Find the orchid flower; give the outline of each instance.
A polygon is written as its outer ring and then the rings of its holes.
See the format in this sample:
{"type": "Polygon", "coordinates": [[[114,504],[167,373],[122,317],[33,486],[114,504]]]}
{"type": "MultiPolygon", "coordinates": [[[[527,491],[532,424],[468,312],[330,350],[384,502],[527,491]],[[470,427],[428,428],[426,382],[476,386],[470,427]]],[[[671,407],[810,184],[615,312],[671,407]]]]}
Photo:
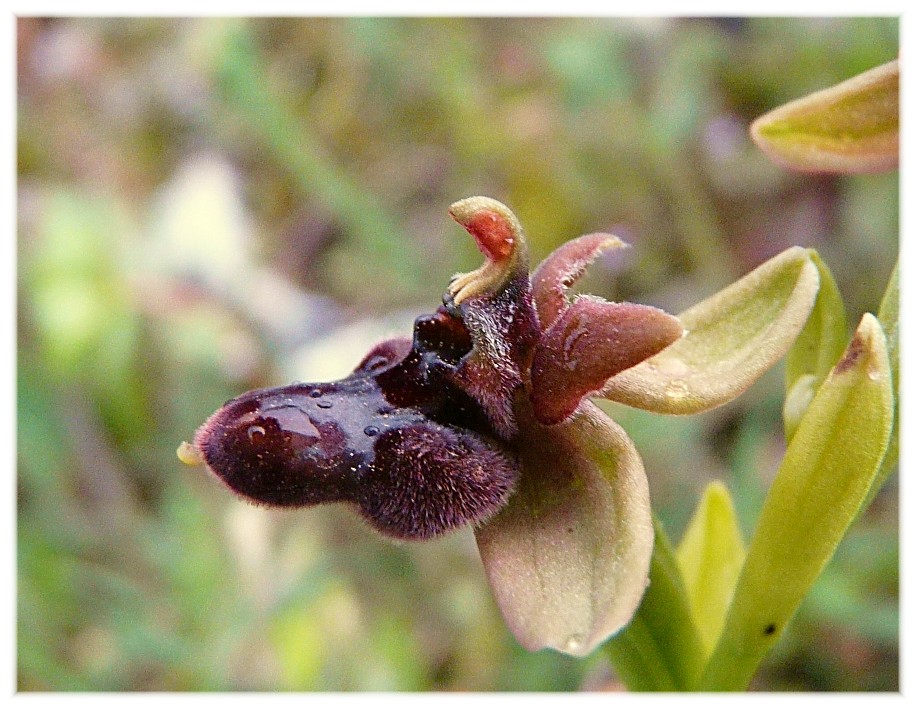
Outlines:
{"type": "Polygon", "coordinates": [[[818,289],[818,271],[806,249],[792,247],[717,294],[676,317],[652,306],[610,302],[586,294],[569,299],[567,290],[601,252],[625,246],[616,236],[596,232],[563,244],[529,276],[528,250],[522,226],[507,206],[487,197],[471,197],[451,205],[450,215],[473,236],[486,259],[480,269],[453,277],[437,311],[415,321],[413,337],[385,340],[370,351],[351,375],[334,383],[292,385],[249,392],[226,403],[199,428],[191,444],[182,444],[178,455],[186,464],[202,463],[233,491],[256,503],[281,507],[345,501],[382,534],[403,540],[424,540],[471,524],[494,596],[511,630],[526,649],[553,648],[572,655],[586,655],[630,621],[646,589],[654,538],[648,483],[641,459],[628,434],[588,398],[601,397],[662,414],[689,414],[715,407],[738,396],[785,353],[806,322],[818,289]]]}

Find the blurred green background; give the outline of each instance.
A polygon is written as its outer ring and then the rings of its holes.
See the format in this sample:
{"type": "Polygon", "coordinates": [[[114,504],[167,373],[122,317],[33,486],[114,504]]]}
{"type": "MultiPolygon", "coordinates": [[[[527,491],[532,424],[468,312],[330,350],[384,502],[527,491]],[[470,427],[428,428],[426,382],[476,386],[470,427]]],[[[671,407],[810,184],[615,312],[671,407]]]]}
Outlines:
{"type": "MultiPolygon", "coordinates": [[[[354,366],[376,338],[408,330],[414,315],[434,310],[450,275],[480,263],[473,243],[446,215],[451,201],[479,193],[510,204],[527,229],[535,262],[561,243],[588,231],[613,231],[634,246],[595,264],[581,290],[682,310],[793,243],[817,248],[835,272],[853,323],[877,305],[898,253],[898,174],[846,178],[794,175],[772,165],[748,140],[749,121],[773,107],[892,59],[898,55],[897,19],[329,19],[325,20],[18,19],[18,688],[22,690],[591,690],[620,687],[601,653],[585,660],[522,650],[507,631],[489,593],[470,530],[428,544],[392,544],[376,536],[351,511],[332,507],[278,513],[240,503],[201,470],[180,465],[174,451],[221,402],[251,387],[339,377],[354,366]]],[[[766,690],[895,690],[898,686],[898,489],[895,476],[848,537],[753,685],[766,690]]],[[[736,403],[697,417],[671,419],[608,406],[644,453],[655,508],[677,541],[706,482],[722,478],[735,497],[747,536],[783,450],[781,372],[773,371],[736,403]]]]}

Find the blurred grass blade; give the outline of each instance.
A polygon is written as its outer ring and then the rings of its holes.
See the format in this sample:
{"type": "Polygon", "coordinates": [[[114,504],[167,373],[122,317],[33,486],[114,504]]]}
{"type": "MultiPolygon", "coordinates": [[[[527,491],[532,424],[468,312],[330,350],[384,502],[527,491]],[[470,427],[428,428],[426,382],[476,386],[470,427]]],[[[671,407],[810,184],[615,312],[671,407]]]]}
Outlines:
{"type": "Polygon", "coordinates": [[[790,442],[801,419],[819,387],[843,352],[847,341],[847,318],[844,304],[831,271],[814,250],[809,250],[809,254],[819,273],[820,285],[816,301],[804,328],[786,356],[786,397],[783,413],[786,438],[790,442]]]}
{"type": "Polygon", "coordinates": [[[708,485],[678,547],[676,557],[685,585],[693,616],[698,632],[707,653],[711,651],[720,633],[745,554],[745,549],[730,494],[723,483],[715,481],[708,485]]]}
{"type": "Polygon", "coordinates": [[[267,71],[260,58],[248,25],[237,22],[226,22],[220,50],[213,54],[214,70],[228,110],[236,113],[271,152],[275,161],[290,170],[303,192],[313,198],[338,217],[348,232],[373,253],[376,264],[412,285],[419,270],[416,256],[404,250],[397,222],[368,192],[360,187],[328,157],[317,136],[307,121],[299,120],[287,101],[270,92],[267,71]]]}
{"type": "Polygon", "coordinates": [[[650,583],[640,606],[629,625],[619,634],[605,644],[604,648],[618,675],[630,691],[669,691],[686,690],[692,687],[700,672],[704,656],[702,642],[694,623],[686,590],[671,543],[657,518],[655,524],[655,542],[649,575],[650,583]]]}
{"type": "Polygon", "coordinates": [[[885,333],[893,386],[894,406],[894,416],[891,437],[881,465],[862,508],[866,509],[882,487],[897,465],[899,458],[899,261],[892,274],[878,311],[878,319],[885,333]]]}
{"type": "Polygon", "coordinates": [[[657,355],[609,379],[599,396],[635,407],[664,414],[687,414],[700,412],[724,404],[742,393],[785,354],[807,321],[818,291],[819,274],[806,249],[792,246],[734,283],[679,315],[687,334],[657,355]]]}
{"type": "Polygon", "coordinates": [[[776,162],[791,169],[816,172],[861,173],[893,169],[898,165],[899,141],[899,61],[893,61],[852,78],[837,85],[786,104],[757,119],[751,126],[751,135],[760,148],[776,162]]]}
{"type": "Polygon", "coordinates": [[[698,688],[702,690],[741,690],[747,687],[763,657],[779,637],[809,589],[832,556],[862,504],[887,447],[892,425],[893,406],[890,369],[883,331],[875,317],[866,313],[843,357],[820,388],[800,424],[767,497],[740,576],[721,637],[710,658],[698,688]]]}

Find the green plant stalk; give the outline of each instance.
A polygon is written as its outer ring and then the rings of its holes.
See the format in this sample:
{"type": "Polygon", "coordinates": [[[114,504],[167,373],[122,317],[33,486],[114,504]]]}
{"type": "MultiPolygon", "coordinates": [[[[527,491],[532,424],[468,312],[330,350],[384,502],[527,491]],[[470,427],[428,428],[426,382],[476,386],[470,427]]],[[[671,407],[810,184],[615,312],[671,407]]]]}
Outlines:
{"type": "Polygon", "coordinates": [[[701,670],[704,657],[703,645],[693,620],[685,585],[679,569],[673,548],[659,521],[655,518],[655,542],[649,575],[650,585],[632,621],[623,631],[605,644],[604,648],[618,675],[630,691],[687,691],[695,682],[701,670]]]}
{"type": "Polygon", "coordinates": [[[819,390],[798,428],[768,495],[735,590],[724,628],[696,689],[706,691],[745,690],[763,658],[782,633],[804,597],[834,553],[865,498],[887,448],[892,426],[893,400],[890,369],[884,335],[876,317],[866,314],[844,355],[819,390]]]}

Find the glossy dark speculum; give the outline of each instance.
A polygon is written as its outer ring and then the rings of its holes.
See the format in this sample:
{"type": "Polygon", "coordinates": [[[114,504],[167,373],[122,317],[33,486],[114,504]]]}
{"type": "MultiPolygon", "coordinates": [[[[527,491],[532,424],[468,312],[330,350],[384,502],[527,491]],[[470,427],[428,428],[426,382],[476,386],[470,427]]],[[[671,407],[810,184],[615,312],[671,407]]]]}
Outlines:
{"type": "Polygon", "coordinates": [[[443,309],[415,321],[413,341],[397,338],[377,345],[348,378],[332,383],[302,384],[252,391],[226,403],[197,432],[194,444],[210,470],[234,491],[258,503],[280,506],[301,506],[329,502],[352,502],[372,525],[387,535],[408,539],[424,539],[489,517],[503,506],[520,476],[514,453],[496,439],[487,418],[477,403],[453,384],[452,377],[461,359],[471,350],[471,341],[461,319],[443,309]]]}

